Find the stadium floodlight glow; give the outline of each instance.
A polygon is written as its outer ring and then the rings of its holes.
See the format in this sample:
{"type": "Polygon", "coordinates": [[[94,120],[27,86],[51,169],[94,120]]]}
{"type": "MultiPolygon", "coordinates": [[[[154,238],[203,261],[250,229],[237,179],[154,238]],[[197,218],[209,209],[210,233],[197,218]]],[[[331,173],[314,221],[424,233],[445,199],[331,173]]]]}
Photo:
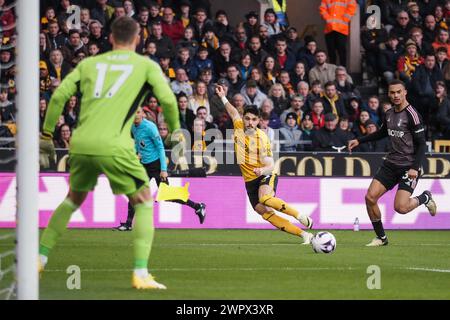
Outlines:
{"type": "Polygon", "coordinates": [[[39,296],[38,259],[38,200],[39,148],[39,116],[38,112],[39,98],[39,73],[38,69],[39,61],[39,0],[18,0],[17,7],[17,30],[18,34],[17,45],[17,73],[16,77],[17,87],[16,103],[17,107],[17,126],[18,126],[16,155],[17,159],[17,214],[16,218],[17,242],[17,295],[19,300],[36,300],[39,296]]]}

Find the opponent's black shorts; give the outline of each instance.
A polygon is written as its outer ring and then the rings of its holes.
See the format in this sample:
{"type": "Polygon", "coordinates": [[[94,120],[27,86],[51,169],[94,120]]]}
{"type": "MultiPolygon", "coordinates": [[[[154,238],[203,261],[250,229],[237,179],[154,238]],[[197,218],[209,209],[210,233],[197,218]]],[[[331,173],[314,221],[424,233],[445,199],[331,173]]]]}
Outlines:
{"type": "Polygon", "coordinates": [[[417,185],[421,173],[420,169],[417,179],[408,179],[408,172],[411,167],[399,167],[392,164],[388,162],[384,161],[383,163],[376,173],[374,179],[378,180],[387,190],[392,190],[398,183],[398,190],[404,190],[409,192],[412,194],[417,185]]]}
{"type": "Polygon", "coordinates": [[[275,193],[276,191],[278,181],[278,177],[275,173],[271,175],[267,175],[261,176],[251,181],[245,183],[245,185],[249,199],[253,208],[257,207],[256,206],[259,202],[259,197],[258,190],[259,192],[259,187],[263,185],[268,185],[272,187],[275,193]]]}
{"type": "MultiPolygon", "coordinates": [[[[156,182],[158,187],[160,186],[161,180],[160,174],[161,172],[160,161],[158,158],[158,160],[151,162],[147,164],[143,164],[144,167],[146,171],[150,181],[154,178],[156,182]]],[[[165,181],[163,181],[167,184],[169,184],[168,179],[165,181]]]]}

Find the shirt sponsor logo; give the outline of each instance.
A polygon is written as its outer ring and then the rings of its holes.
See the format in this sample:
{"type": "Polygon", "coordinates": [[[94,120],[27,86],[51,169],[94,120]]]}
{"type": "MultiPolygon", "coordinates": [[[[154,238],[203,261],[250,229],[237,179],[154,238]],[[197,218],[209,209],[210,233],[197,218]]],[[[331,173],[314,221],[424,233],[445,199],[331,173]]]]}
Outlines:
{"type": "Polygon", "coordinates": [[[405,133],[402,131],[395,130],[391,129],[388,129],[388,132],[389,136],[394,137],[402,138],[403,137],[405,133]]]}

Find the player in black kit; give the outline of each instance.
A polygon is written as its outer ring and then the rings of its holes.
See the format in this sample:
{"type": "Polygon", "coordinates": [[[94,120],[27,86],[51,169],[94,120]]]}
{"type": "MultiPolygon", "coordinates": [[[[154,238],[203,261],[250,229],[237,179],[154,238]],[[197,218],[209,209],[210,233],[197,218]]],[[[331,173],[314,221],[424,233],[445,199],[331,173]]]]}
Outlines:
{"type": "Polygon", "coordinates": [[[388,136],[391,143],[391,149],[382,165],[378,170],[373,179],[366,194],[365,199],[367,210],[377,236],[366,246],[383,246],[388,244],[388,240],[385,234],[381,219],[381,213],[377,203],[381,196],[398,184],[398,188],[394,202],[394,209],[401,214],[406,214],[423,204],[427,207],[432,217],[436,214],[437,207],[430,191],[425,191],[419,196],[411,197],[420,175],[422,163],[425,157],[426,143],[422,119],[414,107],[410,105],[406,99],[407,92],[403,81],[395,80],[389,84],[388,95],[394,107],[387,111],[380,130],[370,135],[350,141],[348,147],[350,151],[361,143],[377,140],[388,136]]]}

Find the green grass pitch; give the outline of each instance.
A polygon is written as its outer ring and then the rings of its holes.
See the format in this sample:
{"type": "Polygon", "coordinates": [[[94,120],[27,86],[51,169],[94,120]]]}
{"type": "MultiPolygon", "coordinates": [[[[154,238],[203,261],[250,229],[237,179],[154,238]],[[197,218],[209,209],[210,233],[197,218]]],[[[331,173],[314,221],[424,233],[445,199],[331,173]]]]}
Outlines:
{"type": "MultiPolygon", "coordinates": [[[[288,299],[450,299],[450,231],[387,231],[390,242],[388,247],[368,248],[364,246],[374,236],[372,231],[331,231],[337,238],[337,250],[332,254],[314,254],[310,246],[301,246],[299,240],[287,234],[274,230],[157,230],[150,261],[151,272],[169,288],[165,291],[138,291],[130,288],[130,280],[132,264],[132,234],[128,232],[116,232],[109,230],[89,230],[71,229],[66,233],[50,256],[49,264],[40,281],[40,299],[47,299],[227,299],[288,299]],[[69,275],[65,272],[70,265],[78,265],[81,270],[81,290],[68,290],[66,284],[69,275]],[[367,268],[372,265],[379,265],[381,273],[381,289],[368,290],[367,285],[367,268]]],[[[0,243],[0,252],[8,248],[6,243],[0,243]]],[[[10,231],[0,229],[0,235],[10,231]]]]}

